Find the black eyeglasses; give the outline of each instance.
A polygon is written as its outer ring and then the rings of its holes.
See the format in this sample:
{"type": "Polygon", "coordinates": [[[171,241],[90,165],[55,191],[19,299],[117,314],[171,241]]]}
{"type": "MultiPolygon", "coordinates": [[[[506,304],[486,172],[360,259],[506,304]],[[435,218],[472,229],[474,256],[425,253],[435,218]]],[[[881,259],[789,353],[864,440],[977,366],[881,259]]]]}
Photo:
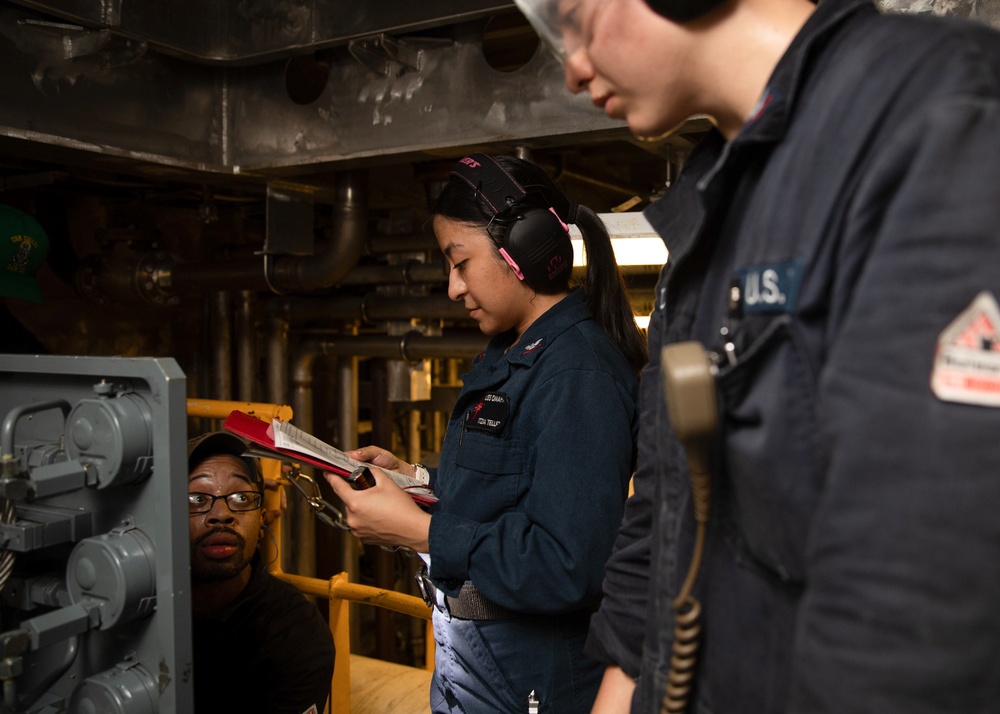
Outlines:
{"type": "Polygon", "coordinates": [[[235,513],[257,510],[262,504],[262,495],[256,491],[240,491],[216,497],[206,493],[188,493],[189,515],[200,514],[210,512],[214,507],[215,502],[220,499],[224,499],[229,510],[235,513]]]}

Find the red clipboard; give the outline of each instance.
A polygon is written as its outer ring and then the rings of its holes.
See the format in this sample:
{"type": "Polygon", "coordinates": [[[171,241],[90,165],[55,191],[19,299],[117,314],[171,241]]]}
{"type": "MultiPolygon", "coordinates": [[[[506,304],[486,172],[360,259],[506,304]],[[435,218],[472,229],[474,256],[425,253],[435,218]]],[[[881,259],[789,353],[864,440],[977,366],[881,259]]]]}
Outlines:
{"type": "MultiPolygon", "coordinates": [[[[271,424],[239,410],[233,410],[222,424],[222,428],[260,447],[277,458],[310,464],[323,470],[346,477],[351,475],[356,467],[362,463],[344,456],[347,463],[343,466],[294,450],[275,446],[273,437],[269,432],[271,424]]],[[[431,505],[438,500],[425,485],[418,486],[399,483],[400,487],[405,489],[415,502],[422,505],[431,505]]],[[[401,475],[396,475],[400,479],[413,480],[401,475]]],[[[267,457],[268,454],[253,454],[267,457]]]]}
{"type": "Polygon", "coordinates": [[[306,463],[324,470],[344,476],[349,476],[353,469],[348,469],[294,450],[280,448],[275,446],[273,437],[269,435],[270,424],[242,411],[235,410],[222,422],[222,428],[250,441],[279,456],[283,456],[290,460],[306,463]]]}

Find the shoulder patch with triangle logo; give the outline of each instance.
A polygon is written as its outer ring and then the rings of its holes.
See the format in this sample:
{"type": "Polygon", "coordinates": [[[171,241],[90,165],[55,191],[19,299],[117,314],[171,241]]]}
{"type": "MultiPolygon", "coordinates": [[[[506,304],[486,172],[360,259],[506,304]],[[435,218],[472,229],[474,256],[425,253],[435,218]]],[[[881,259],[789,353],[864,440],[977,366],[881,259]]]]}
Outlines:
{"type": "Polygon", "coordinates": [[[939,335],[931,378],[931,387],[934,394],[943,401],[996,407],[1000,407],[1000,309],[993,294],[983,290],[939,335]]]}

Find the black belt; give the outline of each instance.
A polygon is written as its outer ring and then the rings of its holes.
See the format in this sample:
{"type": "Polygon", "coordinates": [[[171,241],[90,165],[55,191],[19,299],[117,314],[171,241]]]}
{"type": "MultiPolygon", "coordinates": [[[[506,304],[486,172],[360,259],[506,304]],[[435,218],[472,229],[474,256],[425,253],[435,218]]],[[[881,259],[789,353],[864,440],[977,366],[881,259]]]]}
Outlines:
{"type": "MultiPolygon", "coordinates": [[[[495,603],[482,594],[471,582],[465,582],[457,598],[445,594],[444,600],[447,611],[454,618],[466,620],[503,620],[521,617],[521,615],[495,603]]],[[[427,573],[426,566],[421,566],[416,573],[416,579],[423,599],[429,607],[438,607],[436,595],[437,589],[427,573]]]]}

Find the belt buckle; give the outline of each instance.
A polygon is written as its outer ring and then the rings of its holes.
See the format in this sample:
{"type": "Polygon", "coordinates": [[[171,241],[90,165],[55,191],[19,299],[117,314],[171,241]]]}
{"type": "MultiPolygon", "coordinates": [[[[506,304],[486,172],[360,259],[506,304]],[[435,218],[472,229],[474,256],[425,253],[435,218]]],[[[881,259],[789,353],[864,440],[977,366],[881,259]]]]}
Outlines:
{"type": "Polygon", "coordinates": [[[434,608],[436,604],[436,600],[435,593],[436,589],[427,572],[426,565],[421,565],[416,572],[415,577],[422,599],[429,608],[434,608]]]}

